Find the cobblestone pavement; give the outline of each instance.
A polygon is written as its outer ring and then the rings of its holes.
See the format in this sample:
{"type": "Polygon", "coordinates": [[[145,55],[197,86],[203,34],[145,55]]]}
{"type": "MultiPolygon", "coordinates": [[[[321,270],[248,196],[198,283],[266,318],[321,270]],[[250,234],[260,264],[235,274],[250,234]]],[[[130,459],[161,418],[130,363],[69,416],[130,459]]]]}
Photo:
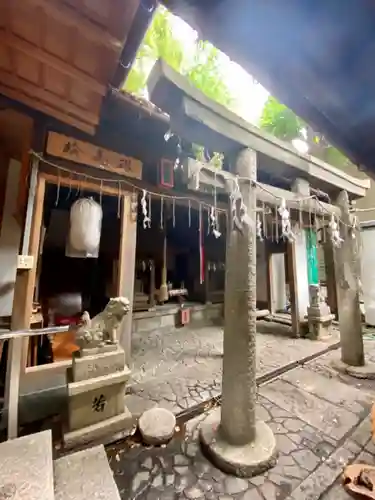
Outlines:
{"type": "MultiPolygon", "coordinates": [[[[144,410],[157,404],[178,413],[221,394],[222,359],[223,347],[223,330],[219,327],[207,327],[197,329],[183,328],[167,332],[163,331],[135,335],[133,339],[133,357],[132,378],[130,394],[126,396],[126,403],[133,414],[138,415],[144,410]]],[[[257,335],[258,376],[264,375],[288,364],[319,352],[338,341],[338,333],[336,330],[329,341],[313,341],[306,339],[294,339],[283,336],[262,333],[257,335]]]]}
{"type": "MultiPolygon", "coordinates": [[[[200,416],[188,422],[183,432],[165,447],[123,449],[120,444],[108,449],[109,460],[123,500],[170,500],[175,499],[218,500],[315,500],[349,500],[350,496],[345,493],[340,482],[340,476],[344,466],[354,461],[374,464],[375,448],[370,439],[371,428],[368,414],[375,395],[375,381],[363,386],[363,381],[343,378],[331,370],[330,362],[339,356],[339,351],[334,351],[285,373],[260,387],[257,406],[258,417],[269,424],[276,436],[279,454],[276,466],[265,474],[248,480],[226,475],[212,466],[201,453],[197,438],[199,425],[205,415],[200,416]]],[[[375,359],[375,341],[366,342],[367,359],[375,359]]]]}

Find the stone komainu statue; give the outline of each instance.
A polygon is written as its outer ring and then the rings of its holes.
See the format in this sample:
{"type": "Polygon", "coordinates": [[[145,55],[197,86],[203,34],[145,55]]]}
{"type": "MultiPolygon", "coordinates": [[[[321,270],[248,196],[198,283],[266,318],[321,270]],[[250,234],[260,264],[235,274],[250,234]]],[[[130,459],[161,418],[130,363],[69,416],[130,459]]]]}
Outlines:
{"type": "Polygon", "coordinates": [[[129,299],[122,297],[118,297],[116,298],[111,298],[104,310],[93,318],[91,320],[89,314],[86,310],[82,316],[82,323],[76,332],[76,341],[79,346],[86,349],[94,348],[109,344],[117,344],[116,332],[125,315],[129,312],[130,306],[129,299]]]}

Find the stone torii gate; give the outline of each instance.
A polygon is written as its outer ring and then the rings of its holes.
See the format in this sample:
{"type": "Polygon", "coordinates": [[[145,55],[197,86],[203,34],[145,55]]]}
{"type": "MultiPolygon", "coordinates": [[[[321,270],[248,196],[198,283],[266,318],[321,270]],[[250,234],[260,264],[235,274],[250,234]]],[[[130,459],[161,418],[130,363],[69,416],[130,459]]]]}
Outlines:
{"type": "MultiPolygon", "coordinates": [[[[289,208],[297,208],[307,212],[313,210],[316,214],[331,213],[343,218],[344,223],[350,224],[348,197],[344,187],[355,181],[347,175],[340,179],[330,170],[326,175],[335,183],[344,186],[338,199],[338,206],[322,203],[313,198],[305,200],[302,206],[299,201],[303,194],[304,179],[294,184],[294,192],[257,183],[257,167],[259,156],[250,133],[236,115],[215,104],[191,87],[171,69],[159,62],[152,72],[149,82],[149,90],[152,101],[171,115],[172,131],[192,142],[203,144],[214,151],[223,152],[233,158],[231,172],[213,170],[202,165],[198,166],[217,188],[227,192],[233,178],[237,179],[242,199],[250,223],[235,224],[236,213],[228,209],[225,297],[225,314],[222,407],[213,411],[202,424],[200,433],[201,443],[212,460],[219,468],[239,476],[251,476],[262,472],[273,465],[277,454],[275,439],[271,430],[265,423],[256,420],[255,411],[257,389],[256,384],[256,239],[255,222],[257,215],[257,199],[269,204],[277,205],[277,199],[285,199],[289,208]]],[[[336,250],[338,295],[338,300],[342,346],[342,361],[351,366],[364,366],[364,359],[359,304],[358,255],[354,254],[351,236],[346,225],[346,234],[340,248],[336,250]]],[[[188,159],[187,176],[193,176],[197,161],[188,159]]],[[[292,269],[295,273],[294,243],[288,244],[292,269]]]]}

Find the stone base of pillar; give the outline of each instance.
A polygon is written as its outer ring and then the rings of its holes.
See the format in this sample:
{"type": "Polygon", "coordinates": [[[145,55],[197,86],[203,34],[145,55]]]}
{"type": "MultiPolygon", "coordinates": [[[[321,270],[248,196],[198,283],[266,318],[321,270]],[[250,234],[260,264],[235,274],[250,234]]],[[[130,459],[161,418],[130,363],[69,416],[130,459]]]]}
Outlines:
{"type": "Polygon", "coordinates": [[[200,440],[203,451],[216,467],[226,473],[232,474],[238,477],[251,477],[262,473],[275,466],[277,457],[276,445],[276,441],[272,431],[265,422],[259,421],[256,424],[256,437],[254,441],[244,446],[234,446],[227,443],[221,436],[219,431],[221,411],[217,408],[210,413],[200,426],[200,440]]]}
{"type": "Polygon", "coordinates": [[[364,379],[375,380],[375,364],[371,363],[367,363],[362,366],[352,366],[345,363],[341,360],[334,360],[332,365],[338,372],[360,379],[364,379]]]}

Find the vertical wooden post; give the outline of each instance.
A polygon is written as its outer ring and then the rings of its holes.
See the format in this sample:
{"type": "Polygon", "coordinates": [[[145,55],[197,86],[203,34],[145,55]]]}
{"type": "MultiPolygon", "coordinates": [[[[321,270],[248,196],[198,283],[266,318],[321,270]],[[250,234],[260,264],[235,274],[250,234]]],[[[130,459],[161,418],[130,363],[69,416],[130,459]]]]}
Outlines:
{"type": "Polygon", "coordinates": [[[300,337],[301,331],[299,316],[299,308],[297,288],[297,270],[296,266],[295,243],[293,242],[287,242],[287,260],[288,266],[289,288],[291,309],[292,323],[292,332],[294,337],[300,337]]]}
{"type": "Polygon", "coordinates": [[[275,311],[273,306],[274,302],[273,292],[272,281],[272,253],[266,245],[266,250],[265,257],[266,255],[267,273],[267,295],[268,309],[272,315],[275,311]]]}
{"type": "MultiPolygon", "coordinates": [[[[13,306],[11,325],[12,330],[26,329],[30,328],[36,272],[43,212],[43,205],[45,190],[45,181],[38,173],[39,161],[33,157],[32,164],[29,193],[27,206],[22,248],[22,255],[32,255],[34,259],[33,267],[29,270],[17,270],[13,306]]],[[[10,341],[7,365],[5,396],[5,406],[8,418],[8,439],[16,438],[18,433],[18,408],[20,377],[24,367],[22,365],[24,349],[29,343],[17,338],[10,341]]]]}
{"type": "Polygon", "coordinates": [[[118,264],[118,295],[125,297],[130,301],[130,308],[129,312],[125,317],[119,329],[119,342],[125,351],[126,361],[129,366],[131,362],[132,319],[134,294],[135,268],[137,227],[136,212],[133,210],[131,194],[127,193],[122,196],[121,232],[120,237],[119,266],[118,264]]]}
{"type": "Polygon", "coordinates": [[[164,230],[163,251],[163,259],[161,277],[161,282],[159,292],[159,302],[162,303],[168,301],[168,296],[167,273],[167,229],[166,226],[164,230]]]}
{"type": "Polygon", "coordinates": [[[332,243],[329,238],[328,238],[323,247],[324,255],[324,260],[326,280],[327,294],[327,302],[330,309],[333,314],[338,315],[337,294],[336,285],[335,266],[334,251],[332,243]]]}
{"type": "Polygon", "coordinates": [[[204,298],[205,304],[208,304],[210,301],[210,285],[209,287],[210,276],[209,263],[206,259],[204,264],[205,266],[205,274],[204,281],[205,279],[204,288],[204,293],[205,297],[204,298]]]}
{"type": "MultiPolygon", "coordinates": [[[[304,297],[308,296],[307,252],[306,245],[301,246],[304,239],[304,229],[295,223],[292,231],[299,232],[295,242],[288,243],[287,248],[287,257],[289,276],[289,280],[292,320],[292,332],[295,337],[301,336],[301,321],[304,317],[303,310],[305,306],[304,297]],[[298,261],[301,257],[301,252],[304,252],[306,256],[306,281],[300,270],[298,275],[297,262],[297,251],[299,255],[298,261]]],[[[302,198],[310,196],[310,187],[309,183],[306,179],[296,178],[292,186],[292,192],[296,193],[302,198]]]]}
{"type": "Polygon", "coordinates": [[[154,308],[155,306],[155,294],[156,290],[155,283],[156,275],[155,277],[156,272],[155,267],[155,262],[156,261],[153,260],[149,261],[150,271],[150,283],[149,300],[149,304],[150,308],[154,308]]]}

